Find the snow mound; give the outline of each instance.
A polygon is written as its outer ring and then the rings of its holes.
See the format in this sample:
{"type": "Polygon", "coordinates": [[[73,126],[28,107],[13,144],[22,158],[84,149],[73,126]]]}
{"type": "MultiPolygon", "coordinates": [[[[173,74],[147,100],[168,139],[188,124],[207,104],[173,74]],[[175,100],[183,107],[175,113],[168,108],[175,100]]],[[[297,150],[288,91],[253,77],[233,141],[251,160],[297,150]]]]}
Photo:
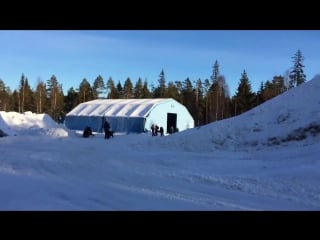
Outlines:
{"type": "Polygon", "coordinates": [[[34,135],[36,136],[41,135],[45,135],[59,137],[67,137],[69,134],[67,129],[62,125],[57,123],[47,114],[37,114],[30,112],[26,112],[22,114],[15,112],[8,112],[0,111],[0,128],[5,134],[10,136],[25,135],[34,135]]]}
{"type": "MultiPolygon", "coordinates": [[[[252,146],[273,145],[286,145],[290,143],[302,142],[306,144],[310,138],[320,138],[320,75],[316,75],[313,79],[278,96],[238,116],[208,124],[199,128],[189,129],[185,131],[171,135],[161,142],[164,147],[193,151],[213,151],[216,149],[231,149],[236,150],[242,147],[252,146]]],[[[310,139],[310,143],[315,142],[310,139]]],[[[158,140],[156,144],[160,144],[158,140]]]]}

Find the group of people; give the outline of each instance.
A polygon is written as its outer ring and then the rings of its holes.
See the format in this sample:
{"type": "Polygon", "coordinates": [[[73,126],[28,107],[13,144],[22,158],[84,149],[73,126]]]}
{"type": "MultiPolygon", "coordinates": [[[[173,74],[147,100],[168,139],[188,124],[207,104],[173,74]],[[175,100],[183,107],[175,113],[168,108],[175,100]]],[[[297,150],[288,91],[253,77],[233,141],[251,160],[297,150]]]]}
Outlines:
{"type": "MultiPolygon", "coordinates": [[[[114,131],[111,130],[111,128],[110,124],[105,117],[103,117],[101,131],[104,130],[104,139],[108,139],[112,137],[114,137],[114,131]]],[[[156,124],[153,123],[151,126],[151,130],[152,136],[158,136],[158,133],[160,133],[160,136],[164,136],[164,129],[162,126],[160,127],[156,124]]],[[[87,138],[94,135],[92,132],[92,131],[91,127],[87,126],[84,130],[83,133],[83,137],[87,138]]],[[[169,133],[171,134],[179,131],[177,127],[175,130],[173,126],[172,125],[169,129],[169,133]]]]}
{"type": "MultiPolygon", "coordinates": [[[[109,122],[103,117],[102,124],[102,129],[104,130],[105,136],[104,134],[104,139],[108,139],[112,137],[114,137],[114,131],[111,130],[111,127],[109,122]]],[[[94,135],[92,132],[92,131],[91,127],[87,126],[84,130],[83,133],[83,137],[87,138],[91,136],[95,136],[94,135]]]]}
{"type": "Polygon", "coordinates": [[[164,130],[162,126],[160,127],[156,124],[152,124],[151,127],[152,136],[157,136],[158,134],[159,132],[160,134],[160,136],[164,136],[164,130]]]}

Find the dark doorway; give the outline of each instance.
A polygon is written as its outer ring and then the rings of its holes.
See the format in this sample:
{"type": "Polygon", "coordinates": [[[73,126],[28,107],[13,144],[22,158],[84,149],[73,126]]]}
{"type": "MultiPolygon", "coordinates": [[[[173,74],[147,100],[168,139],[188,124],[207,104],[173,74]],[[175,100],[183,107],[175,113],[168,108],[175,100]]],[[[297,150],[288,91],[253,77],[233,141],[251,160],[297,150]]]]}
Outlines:
{"type": "Polygon", "coordinates": [[[177,114],[171,113],[167,113],[167,133],[171,134],[175,132],[176,130],[177,118],[177,114]]]}

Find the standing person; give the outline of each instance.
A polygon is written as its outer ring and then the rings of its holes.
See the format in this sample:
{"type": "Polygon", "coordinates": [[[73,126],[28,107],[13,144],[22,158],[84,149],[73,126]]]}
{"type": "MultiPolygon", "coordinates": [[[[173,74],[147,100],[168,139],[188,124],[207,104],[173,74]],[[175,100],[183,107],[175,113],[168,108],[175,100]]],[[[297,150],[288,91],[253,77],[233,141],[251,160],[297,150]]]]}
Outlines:
{"type": "Polygon", "coordinates": [[[160,127],[156,124],[155,123],[155,128],[154,133],[155,131],[155,136],[158,136],[159,128],[160,127]]]}
{"type": "Polygon", "coordinates": [[[160,136],[164,136],[164,130],[162,126],[160,128],[160,136]]]}
{"type": "Polygon", "coordinates": [[[106,118],[104,124],[103,128],[104,126],[105,137],[103,138],[108,139],[110,138],[110,125],[108,121],[107,120],[106,118]]]}
{"type": "Polygon", "coordinates": [[[155,127],[153,123],[151,126],[152,136],[155,136],[155,127]]]}

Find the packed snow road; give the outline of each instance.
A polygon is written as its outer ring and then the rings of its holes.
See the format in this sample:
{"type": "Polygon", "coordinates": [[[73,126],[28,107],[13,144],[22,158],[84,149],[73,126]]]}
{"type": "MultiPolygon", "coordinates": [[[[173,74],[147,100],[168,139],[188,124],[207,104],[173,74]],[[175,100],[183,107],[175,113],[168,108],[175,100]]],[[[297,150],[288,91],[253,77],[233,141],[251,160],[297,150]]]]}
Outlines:
{"type": "Polygon", "coordinates": [[[262,149],[250,148],[237,151],[227,149],[210,152],[193,152],[180,149],[174,151],[164,148],[165,138],[153,138],[147,134],[118,136],[107,141],[100,135],[87,139],[74,136],[65,138],[49,138],[45,136],[21,136],[1,139],[0,176],[1,180],[0,191],[2,195],[0,202],[0,209],[5,210],[320,210],[320,189],[317,184],[320,180],[320,176],[318,172],[320,161],[314,158],[318,152],[319,144],[312,144],[305,146],[269,147],[262,149]]]}

